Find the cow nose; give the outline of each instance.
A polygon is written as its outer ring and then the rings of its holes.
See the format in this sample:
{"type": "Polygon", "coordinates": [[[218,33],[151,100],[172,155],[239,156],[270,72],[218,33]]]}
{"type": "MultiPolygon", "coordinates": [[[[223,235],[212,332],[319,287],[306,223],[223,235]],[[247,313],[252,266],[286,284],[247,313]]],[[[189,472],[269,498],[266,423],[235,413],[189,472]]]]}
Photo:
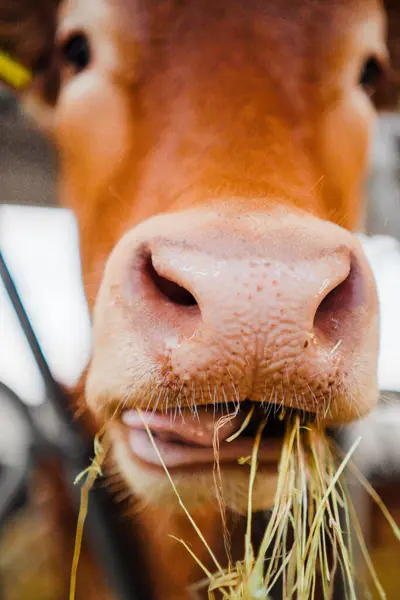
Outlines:
{"type": "MultiPolygon", "coordinates": [[[[213,224],[196,228],[166,216],[158,217],[159,233],[154,236],[154,220],[130,234],[116,247],[107,267],[95,314],[94,366],[102,363],[97,357],[105,346],[105,338],[110,352],[110,339],[124,338],[115,352],[121,363],[127,364],[127,347],[151,371],[154,387],[162,400],[164,391],[169,401],[184,404],[227,402],[249,399],[254,401],[279,403],[311,411],[328,410],[332,419],[347,420],[368,410],[376,397],[365,389],[376,389],[377,317],[377,301],[372,275],[356,238],[338,226],[312,218],[299,218],[288,226],[283,222],[269,220],[267,233],[264,219],[257,217],[238,223],[213,224]],[[359,399],[363,395],[374,400],[359,399]]],[[[124,376],[133,370],[126,367],[124,376]]]]}
{"type": "Polygon", "coordinates": [[[257,257],[253,258],[216,260],[212,254],[196,249],[182,251],[182,247],[169,245],[147,249],[145,260],[138,267],[143,294],[147,299],[147,311],[153,313],[161,330],[173,332],[172,336],[165,335],[163,341],[169,351],[183,347],[187,360],[180,356],[179,366],[185,379],[201,369],[208,372],[214,361],[213,346],[220,347],[225,356],[225,365],[234,364],[241,349],[248,356],[253,354],[254,365],[258,367],[264,363],[268,355],[272,357],[271,346],[278,347],[286,339],[287,346],[281,352],[287,363],[297,341],[297,353],[303,353],[310,343],[318,350],[319,360],[324,353],[332,355],[349,336],[350,321],[363,303],[364,297],[363,275],[352,250],[342,246],[333,251],[307,260],[297,257],[290,261],[257,257]],[[196,354],[201,347],[201,360],[196,354]],[[259,345],[257,353],[253,345],[259,345]]]}

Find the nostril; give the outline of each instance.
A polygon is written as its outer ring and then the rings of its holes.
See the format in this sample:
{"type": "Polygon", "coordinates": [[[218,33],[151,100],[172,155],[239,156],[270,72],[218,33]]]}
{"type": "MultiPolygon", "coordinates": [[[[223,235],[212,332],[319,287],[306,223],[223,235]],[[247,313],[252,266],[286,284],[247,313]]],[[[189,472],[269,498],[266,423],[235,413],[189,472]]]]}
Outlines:
{"type": "Polygon", "coordinates": [[[149,278],[160,293],[171,302],[177,305],[189,307],[192,306],[197,306],[197,301],[191,293],[183,287],[172,281],[160,275],[156,270],[152,261],[151,255],[148,255],[145,266],[145,272],[148,278],[149,278]]]}
{"type": "Polygon", "coordinates": [[[351,260],[349,272],[346,278],[335,287],[323,298],[316,311],[314,318],[314,331],[323,333],[336,341],[339,341],[345,327],[348,316],[352,314],[355,309],[361,305],[364,301],[365,294],[362,274],[354,255],[351,260]]]}

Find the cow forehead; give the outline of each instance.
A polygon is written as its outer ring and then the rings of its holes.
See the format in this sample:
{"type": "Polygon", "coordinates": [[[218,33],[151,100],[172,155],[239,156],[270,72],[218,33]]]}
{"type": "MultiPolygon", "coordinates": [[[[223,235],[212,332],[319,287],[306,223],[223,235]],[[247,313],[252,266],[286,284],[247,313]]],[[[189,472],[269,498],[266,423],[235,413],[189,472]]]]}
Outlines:
{"type": "MultiPolygon", "coordinates": [[[[192,44],[201,36],[213,32],[226,35],[230,44],[235,40],[240,45],[244,40],[250,45],[265,42],[266,46],[258,48],[261,53],[276,49],[276,45],[287,50],[287,54],[293,57],[313,40],[319,53],[346,38],[357,26],[382,13],[382,0],[282,0],[215,0],[211,3],[206,0],[64,0],[61,4],[60,23],[62,31],[88,28],[112,40],[126,50],[128,44],[133,42],[151,45],[166,43],[184,38],[191,38],[192,44]]],[[[208,45],[213,45],[219,40],[208,37],[208,45]]]]}
{"type": "Polygon", "coordinates": [[[198,97],[199,87],[207,88],[210,99],[218,88],[219,97],[234,96],[241,102],[244,98],[257,97],[271,113],[287,113],[296,120],[314,112],[313,103],[327,105],[344,85],[337,78],[344,75],[342,67],[354,61],[351,70],[347,69],[348,81],[356,81],[363,62],[372,52],[385,54],[383,9],[379,0],[261,0],[171,0],[66,0],[61,4],[59,34],[62,38],[74,32],[85,31],[91,40],[95,58],[131,90],[140,80],[158,99],[169,90],[172,94],[168,101],[180,95],[173,82],[183,81],[186,89],[192,88],[198,97]]]}

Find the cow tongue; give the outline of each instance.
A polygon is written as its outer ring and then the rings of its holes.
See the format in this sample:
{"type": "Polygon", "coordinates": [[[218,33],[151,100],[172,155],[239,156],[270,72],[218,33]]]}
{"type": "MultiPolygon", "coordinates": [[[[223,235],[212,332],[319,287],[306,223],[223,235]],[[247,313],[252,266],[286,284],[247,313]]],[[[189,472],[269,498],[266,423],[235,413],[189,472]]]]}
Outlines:
{"type": "MultiPolygon", "coordinates": [[[[166,442],[175,442],[204,447],[212,447],[213,445],[215,426],[222,415],[215,413],[212,408],[208,410],[204,407],[198,409],[198,414],[194,416],[191,411],[185,410],[180,414],[176,416],[163,414],[155,412],[141,412],[141,414],[136,410],[129,410],[124,412],[122,416],[122,420],[131,430],[142,431],[145,429],[144,422],[146,422],[152,432],[159,438],[166,442]]],[[[220,442],[224,441],[238,430],[244,421],[245,415],[239,414],[228,419],[225,415],[222,426],[218,428],[218,438],[220,442]]]]}

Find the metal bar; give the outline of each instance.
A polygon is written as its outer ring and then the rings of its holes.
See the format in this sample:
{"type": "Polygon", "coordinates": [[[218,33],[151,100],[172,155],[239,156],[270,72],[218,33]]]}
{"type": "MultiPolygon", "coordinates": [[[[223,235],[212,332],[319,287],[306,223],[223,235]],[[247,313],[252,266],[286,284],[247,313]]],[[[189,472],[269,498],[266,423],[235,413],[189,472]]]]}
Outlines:
{"type": "Polygon", "coordinates": [[[0,277],[2,280],[24,334],[28,342],[39,371],[43,379],[49,397],[57,408],[58,416],[70,424],[71,422],[71,411],[67,409],[68,403],[64,402],[65,398],[65,394],[59,384],[55,381],[42,350],[20,297],[15,283],[11,275],[1,250],[0,251],[0,277]]]}

